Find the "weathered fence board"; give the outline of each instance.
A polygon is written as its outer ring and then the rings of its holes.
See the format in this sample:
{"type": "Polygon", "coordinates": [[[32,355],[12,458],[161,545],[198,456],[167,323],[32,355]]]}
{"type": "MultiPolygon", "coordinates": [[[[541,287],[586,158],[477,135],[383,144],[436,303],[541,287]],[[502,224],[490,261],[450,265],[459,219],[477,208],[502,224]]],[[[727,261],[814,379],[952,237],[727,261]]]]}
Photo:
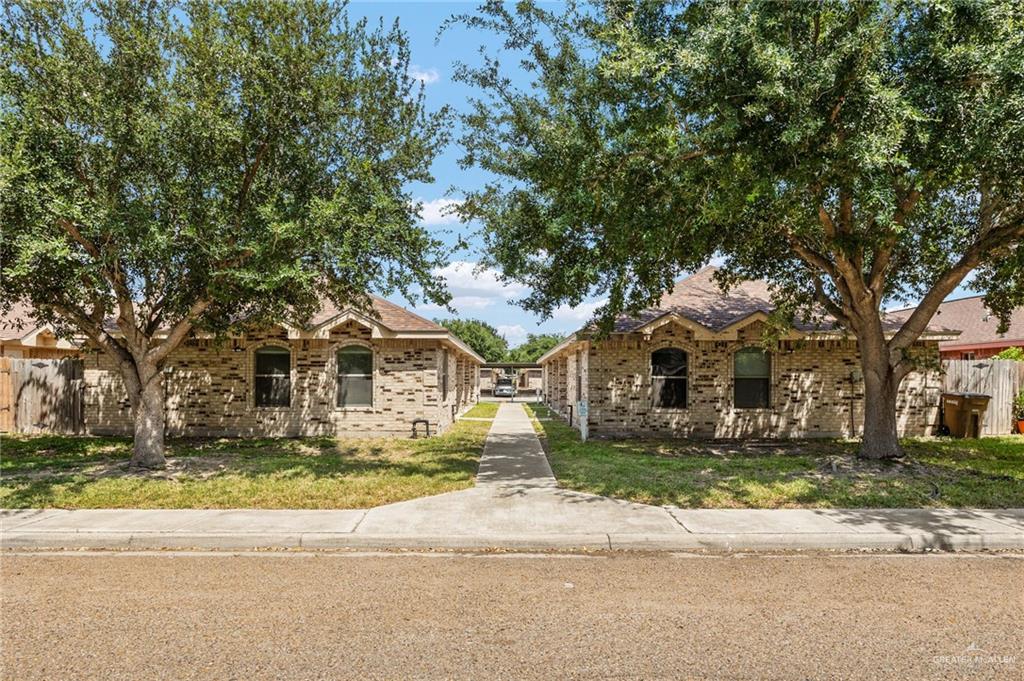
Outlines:
{"type": "Polygon", "coordinates": [[[1024,362],[985,359],[987,360],[948,360],[943,363],[944,373],[944,392],[966,392],[986,394],[991,397],[984,419],[982,435],[1002,435],[1014,432],[1015,423],[1012,417],[1012,407],[1015,396],[1024,389],[1024,362]]]}
{"type": "Polygon", "coordinates": [[[83,399],[84,395],[83,365],[80,360],[71,358],[56,360],[34,359],[22,359],[2,357],[0,361],[0,431],[30,433],[46,432],[77,433],[82,431],[84,423],[83,399]]]}
{"type": "Polygon", "coordinates": [[[10,432],[14,431],[14,411],[13,407],[11,377],[10,358],[4,357],[0,357],[0,432],[10,432]]]}

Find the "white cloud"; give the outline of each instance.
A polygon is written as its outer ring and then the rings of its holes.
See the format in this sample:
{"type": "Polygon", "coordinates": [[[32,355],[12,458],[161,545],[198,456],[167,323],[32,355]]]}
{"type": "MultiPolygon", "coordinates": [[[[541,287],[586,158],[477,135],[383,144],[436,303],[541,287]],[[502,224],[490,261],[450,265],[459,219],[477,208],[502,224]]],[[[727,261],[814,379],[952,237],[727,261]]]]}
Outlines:
{"type": "Polygon", "coordinates": [[[528,332],[522,325],[517,324],[513,325],[498,325],[496,328],[500,335],[504,337],[510,346],[516,346],[526,341],[528,332]]]}
{"type": "Polygon", "coordinates": [[[414,64],[409,67],[408,72],[411,78],[419,81],[424,84],[431,84],[436,82],[440,79],[440,75],[437,69],[433,68],[423,68],[415,64],[414,64]]]}
{"type": "Polygon", "coordinates": [[[553,321],[581,325],[591,321],[595,311],[606,303],[607,299],[603,299],[593,302],[586,302],[576,306],[572,307],[565,305],[560,306],[553,311],[551,317],[553,321]]]}
{"type": "Polygon", "coordinates": [[[450,306],[457,312],[465,310],[477,310],[492,306],[494,299],[483,296],[471,296],[453,296],[450,306]]]}
{"type": "Polygon", "coordinates": [[[455,207],[461,205],[462,201],[453,199],[440,198],[429,201],[418,200],[422,203],[421,210],[421,223],[428,226],[438,226],[442,225],[455,224],[459,222],[459,217],[452,212],[455,207]]]}
{"type": "MultiPolygon", "coordinates": [[[[444,279],[452,299],[448,306],[459,316],[467,316],[484,309],[506,304],[528,292],[529,288],[516,284],[505,284],[499,280],[497,270],[480,266],[474,261],[453,261],[449,265],[434,270],[433,274],[444,279]]],[[[417,309],[423,312],[430,312],[446,310],[437,304],[420,304],[417,309]]]]}
{"type": "Polygon", "coordinates": [[[514,283],[505,283],[500,281],[498,271],[492,268],[479,267],[477,263],[469,261],[454,261],[445,267],[435,270],[434,274],[442,277],[446,280],[449,290],[454,297],[481,297],[501,301],[506,301],[520,297],[528,291],[527,287],[514,283]]]}

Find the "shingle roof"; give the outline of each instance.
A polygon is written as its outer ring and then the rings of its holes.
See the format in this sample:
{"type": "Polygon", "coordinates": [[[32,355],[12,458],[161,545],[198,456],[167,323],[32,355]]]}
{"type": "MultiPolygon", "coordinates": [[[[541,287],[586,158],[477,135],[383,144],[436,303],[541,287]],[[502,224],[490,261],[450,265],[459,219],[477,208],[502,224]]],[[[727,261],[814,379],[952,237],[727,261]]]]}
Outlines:
{"type": "MultiPolygon", "coordinates": [[[[648,309],[635,316],[623,316],[616,320],[614,331],[629,333],[666,314],[673,313],[697,323],[715,332],[720,331],[758,312],[770,314],[773,310],[768,282],[761,280],[746,280],[723,293],[714,277],[717,267],[707,266],[692,275],[677,281],[672,290],[663,295],[657,307],[648,309]]],[[[796,320],[793,325],[799,332],[832,331],[835,327],[833,317],[824,315],[818,323],[806,323],[796,320]]],[[[896,331],[903,321],[885,313],[883,317],[883,326],[886,331],[896,331]]],[[[931,332],[942,332],[948,330],[935,326],[929,326],[927,330],[931,332]]]]}
{"type": "Polygon", "coordinates": [[[757,312],[771,313],[772,307],[769,299],[767,283],[762,281],[744,281],[723,295],[713,276],[718,269],[710,265],[677,282],[672,290],[663,295],[657,307],[645,310],[636,316],[622,316],[616,321],[615,330],[625,332],[632,331],[667,313],[674,313],[716,331],[757,312]]]}
{"type": "MultiPolygon", "coordinates": [[[[370,316],[387,328],[395,332],[418,331],[446,331],[443,327],[402,307],[375,295],[371,295],[372,311],[370,316]]],[[[30,318],[31,306],[20,302],[14,304],[8,314],[0,316],[0,340],[20,339],[39,327],[30,318]]],[[[326,298],[322,303],[320,309],[308,322],[309,326],[316,327],[344,312],[326,298]]],[[[116,329],[112,318],[104,321],[112,329],[116,329]]]]}
{"type": "Polygon", "coordinates": [[[31,306],[21,302],[16,302],[6,314],[0,315],[0,340],[19,340],[40,327],[31,318],[31,306]]]}
{"type": "MultiPolygon", "coordinates": [[[[400,306],[375,295],[371,295],[372,309],[372,317],[388,329],[398,332],[417,331],[446,331],[443,327],[400,306]]],[[[317,327],[337,316],[349,308],[340,309],[333,303],[326,299],[322,302],[320,310],[307,322],[310,327],[317,327]]]]}
{"type": "MultiPolygon", "coordinates": [[[[956,346],[1007,341],[1024,341],[1024,307],[1018,307],[1012,312],[1009,330],[1004,334],[997,333],[998,318],[985,308],[982,296],[973,296],[941,303],[932,321],[944,327],[961,331],[960,335],[956,340],[940,343],[940,348],[951,344],[956,346]]],[[[889,313],[895,317],[904,320],[910,316],[916,308],[908,308],[889,313]]]]}

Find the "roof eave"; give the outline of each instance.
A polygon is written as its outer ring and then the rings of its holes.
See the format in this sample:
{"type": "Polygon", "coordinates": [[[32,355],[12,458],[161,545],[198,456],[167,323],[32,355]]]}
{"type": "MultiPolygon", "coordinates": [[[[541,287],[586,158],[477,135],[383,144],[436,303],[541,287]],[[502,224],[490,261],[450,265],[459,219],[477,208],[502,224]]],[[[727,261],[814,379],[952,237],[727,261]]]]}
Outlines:
{"type": "Polygon", "coordinates": [[[537,364],[541,364],[556,356],[579,340],[577,333],[574,333],[545,353],[537,359],[537,364]]]}

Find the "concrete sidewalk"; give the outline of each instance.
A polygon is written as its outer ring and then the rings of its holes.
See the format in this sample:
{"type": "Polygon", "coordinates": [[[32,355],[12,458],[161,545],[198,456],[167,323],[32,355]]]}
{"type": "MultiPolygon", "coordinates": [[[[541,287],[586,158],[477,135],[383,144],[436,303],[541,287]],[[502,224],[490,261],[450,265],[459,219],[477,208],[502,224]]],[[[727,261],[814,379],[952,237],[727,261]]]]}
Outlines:
{"type": "Polygon", "coordinates": [[[643,505],[559,489],[530,421],[520,405],[503,403],[488,435],[475,488],[363,510],[312,511],[298,510],[21,510],[0,512],[0,543],[6,548],[206,548],[236,550],[264,547],[290,548],[609,549],[696,550],[947,550],[1024,549],[1024,510],[691,510],[643,505]]]}

